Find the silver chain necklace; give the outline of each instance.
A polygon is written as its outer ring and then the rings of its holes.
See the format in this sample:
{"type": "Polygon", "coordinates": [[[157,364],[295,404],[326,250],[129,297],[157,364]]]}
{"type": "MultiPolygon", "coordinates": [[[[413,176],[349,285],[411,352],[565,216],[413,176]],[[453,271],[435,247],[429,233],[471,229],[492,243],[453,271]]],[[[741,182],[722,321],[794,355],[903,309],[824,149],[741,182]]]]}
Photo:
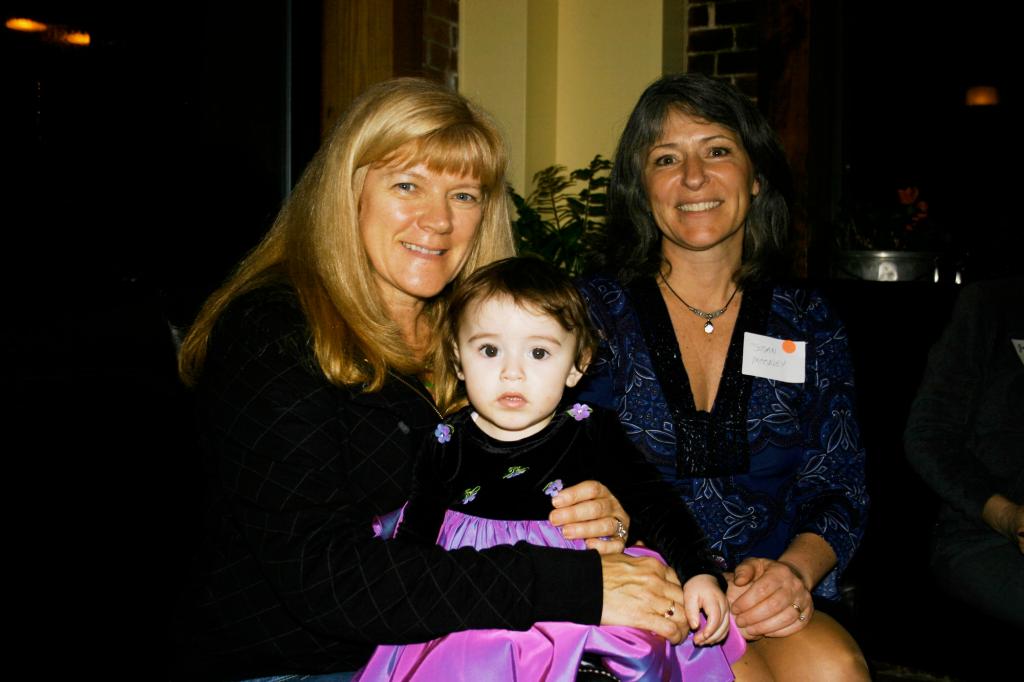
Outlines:
{"type": "Polygon", "coordinates": [[[721,309],[711,312],[707,312],[694,307],[687,303],[671,286],[668,282],[663,273],[658,274],[668,289],[689,311],[705,320],[704,330],[706,334],[711,334],[714,330],[714,325],[712,321],[723,314],[731,303],[738,291],[738,286],[733,292],[726,303],[721,309]]]}

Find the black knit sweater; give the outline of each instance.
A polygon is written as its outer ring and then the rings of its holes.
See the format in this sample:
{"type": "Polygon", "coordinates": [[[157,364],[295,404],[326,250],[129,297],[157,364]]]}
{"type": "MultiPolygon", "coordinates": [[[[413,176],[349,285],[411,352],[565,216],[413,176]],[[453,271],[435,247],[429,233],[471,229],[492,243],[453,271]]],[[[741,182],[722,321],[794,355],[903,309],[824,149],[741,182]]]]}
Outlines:
{"type": "Polygon", "coordinates": [[[398,508],[410,494],[414,450],[440,417],[415,378],[395,376],[377,393],[364,393],[332,386],[314,363],[308,327],[292,289],[275,286],[247,294],[234,303],[217,324],[196,394],[199,427],[207,474],[207,536],[197,561],[194,580],[182,599],[177,621],[178,679],[238,679],[287,673],[319,673],[358,669],[376,644],[423,641],[457,630],[483,627],[525,629],[538,619],[598,623],[602,607],[601,569],[597,552],[577,552],[520,544],[481,551],[466,549],[452,552],[399,540],[385,541],[372,537],[372,518],[398,508]]]}

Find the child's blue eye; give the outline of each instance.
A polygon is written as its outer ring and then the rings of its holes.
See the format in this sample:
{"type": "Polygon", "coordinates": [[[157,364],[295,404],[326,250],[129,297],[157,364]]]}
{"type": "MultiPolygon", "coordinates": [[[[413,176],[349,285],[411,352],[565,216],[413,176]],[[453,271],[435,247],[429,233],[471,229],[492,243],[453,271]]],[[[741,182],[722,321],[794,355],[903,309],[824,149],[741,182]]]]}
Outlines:
{"type": "Polygon", "coordinates": [[[494,346],[490,344],[485,344],[480,348],[480,352],[486,357],[492,358],[498,356],[498,349],[494,346]]]}
{"type": "Polygon", "coordinates": [[[535,348],[531,350],[531,354],[532,358],[538,360],[543,360],[551,354],[548,351],[542,348],[535,348]]]}

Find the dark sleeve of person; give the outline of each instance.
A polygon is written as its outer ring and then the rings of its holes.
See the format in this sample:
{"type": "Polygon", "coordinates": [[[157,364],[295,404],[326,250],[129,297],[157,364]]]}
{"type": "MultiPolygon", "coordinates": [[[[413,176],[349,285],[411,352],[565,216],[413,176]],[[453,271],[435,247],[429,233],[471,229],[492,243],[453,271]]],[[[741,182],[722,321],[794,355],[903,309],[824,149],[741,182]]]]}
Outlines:
{"type": "Polygon", "coordinates": [[[849,564],[863,536],[870,501],[866,485],[866,452],[861,440],[859,421],[856,412],[856,395],[853,364],[845,325],[825,298],[819,292],[810,292],[802,315],[807,328],[807,356],[803,398],[797,407],[804,440],[804,455],[786,498],[787,508],[792,515],[793,536],[806,532],[820,535],[832,547],[838,563],[821,581],[816,591],[832,585],[849,564]]]}
{"type": "Polygon", "coordinates": [[[214,467],[230,550],[239,556],[220,572],[222,601],[209,610],[234,612],[237,626],[283,604],[295,625],[327,637],[370,643],[424,641],[454,631],[472,628],[525,629],[538,620],[563,620],[598,624],[602,609],[601,567],[598,553],[542,548],[523,543],[485,550],[461,549],[449,552],[433,545],[373,538],[370,527],[372,517],[399,507],[409,494],[410,459],[423,432],[410,429],[416,399],[406,387],[367,395],[331,386],[313,362],[303,316],[294,303],[287,305],[263,305],[225,316],[216,333],[197,394],[208,453],[214,467]]]}
{"type": "Polygon", "coordinates": [[[980,523],[982,510],[989,497],[1000,490],[1000,485],[983,463],[972,455],[970,443],[973,419],[985,384],[995,343],[997,313],[985,296],[985,289],[975,283],[962,289],[954,306],[951,320],[938,341],[930,351],[926,371],[910,412],[904,436],[905,451],[912,467],[937,494],[959,512],[980,523]]]}
{"type": "Polygon", "coordinates": [[[601,410],[593,413],[592,436],[595,445],[598,480],[608,486],[630,516],[631,520],[630,538],[634,540],[643,540],[648,547],[659,552],[674,570],[681,583],[698,574],[709,574],[715,576],[722,590],[727,588],[721,569],[714,560],[704,532],[685,503],[626,436],[614,413],[601,410]]]}
{"type": "Polygon", "coordinates": [[[451,484],[457,467],[445,459],[448,449],[438,444],[435,437],[432,433],[426,440],[418,455],[415,467],[411,494],[395,536],[399,540],[429,545],[436,544],[438,535],[442,526],[451,496],[451,484]]]}

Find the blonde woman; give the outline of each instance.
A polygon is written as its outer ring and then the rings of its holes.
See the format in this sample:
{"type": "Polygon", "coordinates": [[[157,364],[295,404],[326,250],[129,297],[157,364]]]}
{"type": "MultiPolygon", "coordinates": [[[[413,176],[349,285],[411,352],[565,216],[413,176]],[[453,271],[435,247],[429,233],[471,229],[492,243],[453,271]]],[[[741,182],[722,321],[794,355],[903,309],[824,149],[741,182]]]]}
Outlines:
{"type": "Polygon", "coordinates": [[[684,598],[674,574],[655,561],[621,555],[629,519],[604,486],[591,480],[566,489],[555,500],[551,520],[569,538],[586,538],[590,553],[520,545],[451,551],[374,537],[370,527],[376,522],[382,535],[411,490],[412,453],[450,405],[435,403],[429,377],[440,352],[433,332],[447,288],[478,266],[513,253],[504,182],[506,156],[501,137],[489,117],[464,98],[436,84],[416,79],[398,79],[377,85],[358,99],[315,156],[268,234],[201,310],[182,347],[180,375],[195,390],[201,439],[208,472],[207,529],[194,580],[183,597],[176,631],[181,679],[270,679],[302,673],[323,680],[344,680],[367,660],[375,644],[423,641],[457,630],[486,627],[524,629],[539,619],[629,625],[655,631],[677,643],[685,633],[665,614],[684,598]]]}

